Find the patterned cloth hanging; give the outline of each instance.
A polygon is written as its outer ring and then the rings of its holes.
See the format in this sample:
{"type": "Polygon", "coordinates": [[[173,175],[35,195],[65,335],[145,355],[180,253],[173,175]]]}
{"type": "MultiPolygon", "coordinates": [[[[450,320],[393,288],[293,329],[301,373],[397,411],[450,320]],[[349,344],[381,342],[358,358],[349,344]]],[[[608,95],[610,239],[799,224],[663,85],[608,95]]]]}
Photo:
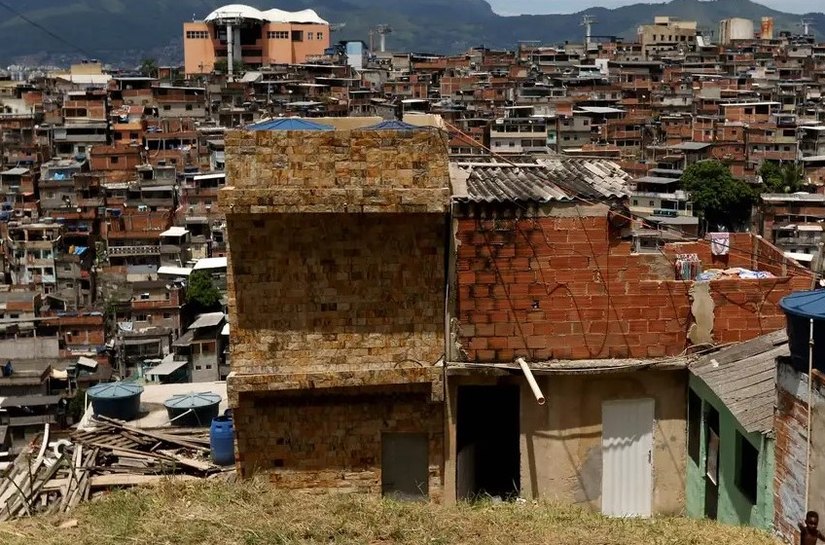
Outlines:
{"type": "Polygon", "coordinates": [[[702,271],[701,266],[701,262],[697,254],[677,254],[675,264],[676,280],[695,280],[702,271]]]}

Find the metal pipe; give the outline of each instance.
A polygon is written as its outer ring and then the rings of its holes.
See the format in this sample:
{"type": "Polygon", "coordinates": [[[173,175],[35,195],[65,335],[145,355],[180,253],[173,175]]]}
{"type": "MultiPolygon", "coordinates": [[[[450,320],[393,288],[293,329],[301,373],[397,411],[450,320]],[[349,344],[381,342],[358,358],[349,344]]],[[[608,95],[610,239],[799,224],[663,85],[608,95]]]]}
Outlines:
{"type": "Polygon", "coordinates": [[[522,370],[536,400],[539,405],[545,405],[546,400],[538,385],[532,372],[524,359],[525,358],[517,358],[516,362],[522,370]]]}
{"type": "Polygon", "coordinates": [[[812,424],[811,420],[812,410],[813,355],[814,345],[814,320],[812,317],[809,322],[809,354],[808,377],[807,408],[807,438],[805,484],[805,512],[809,511],[810,473],[811,448],[812,442],[811,436],[812,424]]]}

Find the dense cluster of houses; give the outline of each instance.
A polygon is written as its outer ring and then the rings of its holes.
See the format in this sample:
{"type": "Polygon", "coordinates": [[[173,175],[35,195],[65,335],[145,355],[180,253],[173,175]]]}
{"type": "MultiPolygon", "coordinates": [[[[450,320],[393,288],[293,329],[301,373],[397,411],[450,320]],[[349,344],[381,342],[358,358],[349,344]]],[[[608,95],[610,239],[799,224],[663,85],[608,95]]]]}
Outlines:
{"type": "Polygon", "coordinates": [[[187,63],[183,70],[145,65],[143,74],[105,70],[93,61],[29,81],[0,80],[0,233],[3,237],[0,330],[0,444],[10,448],[44,423],[71,424],[70,400],[94,382],[125,379],[164,383],[225,381],[235,420],[238,466],[244,474],[267,469],[278,486],[362,491],[452,501],[485,494],[553,499],[587,505],[612,515],[682,513],[792,532],[807,507],[823,501],[815,460],[799,458],[813,444],[806,426],[822,383],[818,368],[807,369],[788,317],[825,317],[816,300],[794,304],[794,294],[814,286],[812,264],[825,219],[825,47],[810,36],[774,34],[768,20],[757,34],[740,20],[726,21],[721,45],[708,43],[694,23],[662,17],[640,27],[638,44],[601,36],[557,47],[523,43],[513,52],[480,48],[450,56],[373,52],[360,41],[330,45],[330,26],[315,16],[250,10],[236,14],[219,11],[184,27],[187,63]],[[807,193],[761,195],[749,232],[706,234],[680,181],[685,168],[707,159],[723,161],[738,178],[756,184],[764,162],[801,165],[807,193]],[[291,49],[279,40],[307,40],[308,24],[315,43],[291,49]],[[283,63],[263,58],[263,41],[272,55],[291,54],[283,63]],[[225,53],[233,62],[222,72],[217,63],[225,53]]]}
{"type": "Polygon", "coordinates": [[[224,295],[226,285],[225,219],[216,206],[218,190],[224,185],[222,128],[210,118],[205,89],[188,86],[160,85],[158,78],[104,73],[98,62],[73,65],[70,70],[34,81],[0,80],[0,190],[3,196],[0,231],[3,240],[0,326],[2,330],[3,360],[11,370],[0,389],[1,408],[9,421],[2,434],[18,446],[44,423],[72,423],[72,413],[62,403],[99,381],[134,377],[153,382],[219,381],[228,375],[228,328],[223,295],[206,307],[187,298],[187,283],[192,274],[208,279],[205,283],[224,295]]]}

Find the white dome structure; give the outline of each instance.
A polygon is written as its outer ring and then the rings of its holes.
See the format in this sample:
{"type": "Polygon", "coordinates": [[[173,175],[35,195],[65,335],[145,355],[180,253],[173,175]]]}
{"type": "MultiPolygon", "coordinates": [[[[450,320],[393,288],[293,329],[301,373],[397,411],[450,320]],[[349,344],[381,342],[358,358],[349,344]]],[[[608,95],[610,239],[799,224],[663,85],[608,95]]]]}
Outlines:
{"type": "Polygon", "coordinates": [[[313,9],[307,9],[295,12],[290,12],[274,8],[269,10],[263,11],[247,5],[241,4],[231,4],[217,8],[211,12],[203,21],[209,22],[232,19],[243,19],[256,20],[264,22],[279,23],[314,24],[329,24],[323,19],[313,9]]]}
{"type": "Polygon", "coordinates": [[[268,20],[263,12],[253,7],[241,4],[231,4],[217,8],[211,12],[203,21],[210,22],[225,19],[250,19],[264,21],[268,20]]]}
{"type": "Polygon", "coordinates": [[[269,22],[278,23],[320,24],[329,24],[326,20],[322,19],[313,9],[307,9],[295,12],[290,12],[274,8],[263,12],[269,22]]]}

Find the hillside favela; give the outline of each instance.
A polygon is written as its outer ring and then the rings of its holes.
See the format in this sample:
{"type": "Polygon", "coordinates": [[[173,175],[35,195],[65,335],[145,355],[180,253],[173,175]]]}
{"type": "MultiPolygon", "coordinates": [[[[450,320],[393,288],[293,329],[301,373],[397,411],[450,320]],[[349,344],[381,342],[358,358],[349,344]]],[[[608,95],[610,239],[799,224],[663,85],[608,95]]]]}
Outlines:
{"type": "Polygon", "coordinates": [[[288,0],[222,5],[216,0],[0,0],[0,269],[0,544],[430,544],[770,545],[825,542],[825,362],[825,13],[820,0],[673,0],[668,3],[508,0],[288,0]]]}

